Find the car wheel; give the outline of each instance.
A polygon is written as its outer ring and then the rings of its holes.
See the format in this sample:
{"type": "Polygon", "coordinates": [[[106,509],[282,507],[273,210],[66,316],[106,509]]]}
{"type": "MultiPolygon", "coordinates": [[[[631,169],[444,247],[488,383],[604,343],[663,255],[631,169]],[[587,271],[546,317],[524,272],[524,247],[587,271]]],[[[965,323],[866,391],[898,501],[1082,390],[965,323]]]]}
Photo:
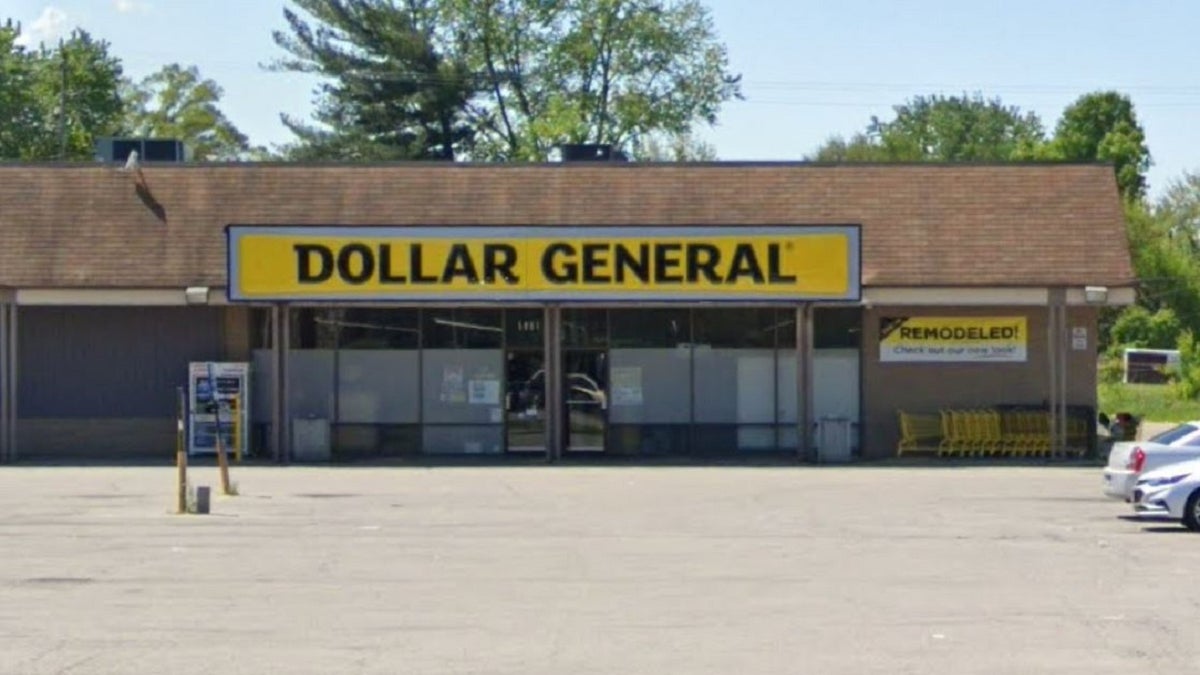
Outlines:
{"type": "Polygon", "coordinates": [[[1193,531],[1200,531],[1200,488],[1191,494],[1186,503],[1183,515],[1182,522],[1184,526],[1193,531]]]}

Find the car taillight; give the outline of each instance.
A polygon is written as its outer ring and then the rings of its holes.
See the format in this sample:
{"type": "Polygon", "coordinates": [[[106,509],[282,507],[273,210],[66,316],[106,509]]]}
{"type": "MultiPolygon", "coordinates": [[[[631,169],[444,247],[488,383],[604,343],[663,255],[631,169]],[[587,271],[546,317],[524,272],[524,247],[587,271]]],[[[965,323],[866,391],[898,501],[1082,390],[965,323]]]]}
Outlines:
{"type": "Polygon", "coordinates": [[[1140,473],[1144,466],[1146,458],[1146,454],[1143,449],[1139,447],[1136,447],[1131,454],[1126,468],[1136,473],[1140,473]]]}

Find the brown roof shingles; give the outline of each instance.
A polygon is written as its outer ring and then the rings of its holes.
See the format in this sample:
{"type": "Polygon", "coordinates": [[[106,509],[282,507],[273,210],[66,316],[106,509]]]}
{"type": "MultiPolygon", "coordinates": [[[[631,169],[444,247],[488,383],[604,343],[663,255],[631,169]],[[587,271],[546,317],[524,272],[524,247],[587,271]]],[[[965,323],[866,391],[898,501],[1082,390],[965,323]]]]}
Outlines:
{"type": "Polygon", "coordinates": [[[384,166],[248,164],[240,165],[147,165],[141,170],[146,186],[139,196],[134,174],[109,166],[8,165],[0,167],[0,287],[173,287],[225,284],[225,224],[416,225],[625,225],[862,224],[863,241],[862,281],[865,286],[970,286],[1129,285],[1133,279],[1123,215],[1110,165],[805,165],[801,164],[609,165],[453,165],[403,164],[384,166]]]}

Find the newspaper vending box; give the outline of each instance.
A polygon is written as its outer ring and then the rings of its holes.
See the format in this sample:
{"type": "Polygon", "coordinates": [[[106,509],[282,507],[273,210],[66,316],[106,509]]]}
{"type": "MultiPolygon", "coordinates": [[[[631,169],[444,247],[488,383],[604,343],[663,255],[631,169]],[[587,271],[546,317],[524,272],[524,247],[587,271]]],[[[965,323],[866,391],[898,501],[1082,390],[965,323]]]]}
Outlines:
{"type": "Polygon", "coordinates": [[[189,364],[188,429],[188,455],[210,455],[216,453],[216,439],[219,428],[225,451],[231,455],[239,457],[246,451],[248,438],[250,370],[249,364],[241,362],[194,362],[189,364]]]}

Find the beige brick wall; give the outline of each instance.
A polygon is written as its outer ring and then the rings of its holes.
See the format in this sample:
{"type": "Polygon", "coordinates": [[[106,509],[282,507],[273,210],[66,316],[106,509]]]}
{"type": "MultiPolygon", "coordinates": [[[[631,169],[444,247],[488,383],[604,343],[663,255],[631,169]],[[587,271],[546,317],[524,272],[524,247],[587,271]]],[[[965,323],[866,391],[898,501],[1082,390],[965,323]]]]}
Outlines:
{"type": "MultiPolygon", "coordinates": [[[[1039,404],[1050,398],[1047,345],[1047,309],[1032,307],[956,308],[918,307],[872,307],[864,313],[863,368],[863,422],[864,458],[881,458],[894,456],[899,436],[898,410],[929,412],[945,407],[1003,404],[1039,404]],[[880,363],[879,320],[888,316],[928,316],[1024,316],[1028,318],[1029,341],[1027,345],[1027,360],[1022,363],[880,363]]],[[[1088,349],[1068,351],[1067,399],[1070,405],[1096,406],[1096,361],[1097,309],[1080,307],[1068,309],[1068,331],[1080,325],[1088,330],[1088,349]]]]}

